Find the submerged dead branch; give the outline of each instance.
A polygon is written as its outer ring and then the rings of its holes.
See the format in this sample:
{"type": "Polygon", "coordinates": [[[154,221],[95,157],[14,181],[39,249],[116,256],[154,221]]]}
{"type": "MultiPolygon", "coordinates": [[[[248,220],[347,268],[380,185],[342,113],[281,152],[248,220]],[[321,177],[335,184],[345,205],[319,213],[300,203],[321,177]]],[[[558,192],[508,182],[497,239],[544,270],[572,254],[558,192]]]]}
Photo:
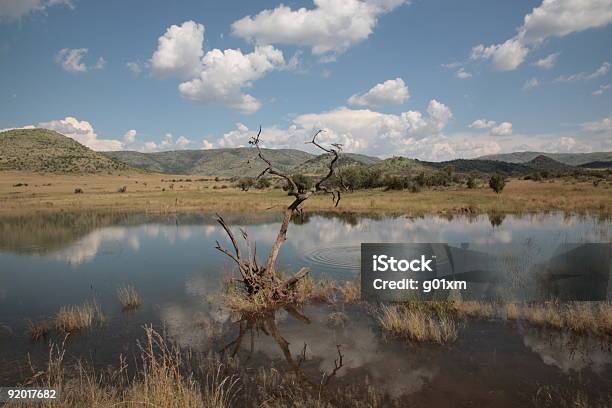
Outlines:
{"type": "MultiPolygon", "coordinates": [[[[277,343],[291,371],[299,381],[312,388],[319,390],[324,387],[327,387],[330,382],[344,366],[344,356],[342,353],[340,344],[336,345],[338,357],[334,361],[334,367],[328,372],[321,372],[320,380],[314,380],[308,377],[302,368],[303,363],[307,361],[307,345],[305,342],[299,354],[295,359],[290,349],[290,343],[282,336],[276,322],[275,315],[276,310],[271,310],[258,315],[244,315],[239,322],[239,332],[235,339],[222,348],[220,352],[225,352],[231,350],[231,356],[235,358],[248,332],[250,335],[250,343],[248,359],[251,357],[254,349],[254,339],[255,335],[261,332],[270,337],[277,343]]],[[[301,317],[299,320],[310,322],[310,320],[295,309],[285,308],[286,311],[293,315],[297,312],[301,317]]]]}

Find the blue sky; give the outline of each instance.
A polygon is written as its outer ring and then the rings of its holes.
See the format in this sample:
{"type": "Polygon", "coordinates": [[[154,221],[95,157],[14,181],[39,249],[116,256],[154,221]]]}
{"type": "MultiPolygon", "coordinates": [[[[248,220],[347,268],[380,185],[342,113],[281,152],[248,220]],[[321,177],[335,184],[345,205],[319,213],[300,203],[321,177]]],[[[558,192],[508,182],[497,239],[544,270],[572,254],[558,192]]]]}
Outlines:
{"type": "Polygon", "coordinates": [[[316,128],[326,129],[322,141],[343,143],[345,150],[385,157],[397,155],[436,160],[520,150],[575,152],[612,150],[612,0],[491,1],[393,0],[240,1],[84,0],[0,0],[0,128],[34,126],[55,129],[97,150],[127,149],[145,151],[243,146],[261,123],[266,146],[305,149],[304,142],[316,128]]]}

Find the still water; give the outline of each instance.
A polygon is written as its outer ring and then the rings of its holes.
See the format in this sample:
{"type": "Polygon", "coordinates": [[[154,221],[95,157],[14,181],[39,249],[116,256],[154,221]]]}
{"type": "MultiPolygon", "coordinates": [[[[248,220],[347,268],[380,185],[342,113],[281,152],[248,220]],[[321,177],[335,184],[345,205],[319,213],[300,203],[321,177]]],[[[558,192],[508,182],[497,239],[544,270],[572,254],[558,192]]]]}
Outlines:
{"type": "MultiPolygon", "coordinates": [[[[216,241],[227,244],[226,238],[211,214],[163,216],[108,214],[62,214],[0,218],[0,385],[15,384],[30,374],[26,356],[42,361],[48,349],[44,342],[32,343],[27,336],[27,320],[51,319],[62,305],[79,304],[95,298],[108,318],[103,327],[74,335],[68,341],[68,355],[83,357],[100,366],[117,362],[118,356],[134,351],[136,338],[142,335],[142,324],[154,323],[182,345],[204,350],[213,346],[212,327],[230,327],[229,314],[214,301],[224,276],[233,271],[231,261],[214,248],[216,241]],[[121,284],[132,284],[142,296],[143,305],[133,313],[122,312],[115,290],[121,284]]],[[[423,346],[417,348],[383,338],[369,314],[352,306],[343,311],[353,318],[341,328],[329,324],[328,317],[335,307],[315,306],[306,308],[311,322],[307,329],[289,316],[277,315],[280,329],[297,353],[305,342],[322,370],[331,366],[336,355],[336,344],[342,343],[347,362],[342,378],[364,376],[394,397],[411,395],[411,401],[429,401],[432,407],[440,390],[470,401],[494,402],[499,406],[512,406],[513,395],[534,393],[538,385],[566,386],[578,381],[598,396],[612,387],[612,354],[609,343],[589,338],[578,338],[491,322],[469,323],[450,352],[423,346]]],[[[359,245],[363,242],[444,242],[488,246],[500,244],[528,248],[532,257],[549,257],[561,243],[612,242],[612,220],[593,217],[546,214],[501,217],[485,216],[444,218],[439,216],[403,217],[314,214],[294,220],[279,258],[280,270],[294,272],[303,266],[310,267],[314,278],[355,281],[359,275],[359,245]]],[[[254,216],[225,214],[228,224],[245,229],[261,254],[266,254],[280,226],[280,215],[273,213],[254,216]]],[[[281,360],[282,353],[268,337],[257,337],[256,350],[267,361],[281,360]]]]}

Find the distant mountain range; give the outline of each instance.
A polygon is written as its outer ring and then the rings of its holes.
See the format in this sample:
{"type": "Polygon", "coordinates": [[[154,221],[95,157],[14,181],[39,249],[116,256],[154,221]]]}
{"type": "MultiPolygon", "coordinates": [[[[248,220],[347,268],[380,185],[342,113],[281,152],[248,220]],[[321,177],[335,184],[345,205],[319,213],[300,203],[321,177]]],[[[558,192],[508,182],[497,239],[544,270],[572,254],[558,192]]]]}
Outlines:
{"type": "MultiPolygon", "coordinates": [[[[256,176],[267,166],[258,158],[255,148],[238,148],[201,150],[189,150],[169,151],[153,153],[144,153],[128,151],[100,152],[106,157],[123,162],[133,167],[147,171],[164,173],[211,176],[256,176]]],[[[262,149],[267,158],[273,162],[280,170],[287,171],[317,156],[299,150],[287,149],[262,149]]]]}
{"type": "Polygon", "coordinates": [[[612,152],[575,153],[548,153],[540,152],[526,151],[524,152],[518,152],[481,156],[476,159],[500,161],[511,163],[525,163],[534,159],[538,156],[544,156],[565,164],[572,166],[580,166],[588,163],[600,161],[601,162],[612,162],[612,152]]]}
{"type": "MultiPolygon", "coordinates": [[[[43,129],[19,129],[0,133],[0,170],[23,170],[41,172],[89,173],[133,170],[174,174],[230,177],[257,176],[265,167],[253,148],[238,148],[199,150],[186,150],[146,153],[131,151],[96,152],[59,133],[43,129]]],[[[357,166],[378,170],[383,174],[412,175],[421,172],[431,172],[443,170],[449,165],[458,173],[469,173],[473,172],[486,174],[499,173],[518,176],[543,171],[561,173],[580,171],[584,168],[599,169],[612,167],[612,152],[568,154],[529,152],[518,152],[505,154],[485,156],[475,159],[459,159],[443,162],[431,162],[399,157],[384,159],[359,154],[343,153],[338,163],[339,168],[357,166]]],[[[329,155],[315,155],[295,149],[263,149],[265,155],[277,168],[291,173],[320,174],[326,171],[329,155]]]]}

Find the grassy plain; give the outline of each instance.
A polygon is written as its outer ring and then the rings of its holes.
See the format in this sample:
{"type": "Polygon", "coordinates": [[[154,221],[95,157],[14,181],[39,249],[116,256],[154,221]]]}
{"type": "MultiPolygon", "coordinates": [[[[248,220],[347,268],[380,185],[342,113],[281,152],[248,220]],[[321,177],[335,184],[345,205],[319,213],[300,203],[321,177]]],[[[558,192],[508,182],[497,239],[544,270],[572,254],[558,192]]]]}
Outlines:
{"type": "MultiPolygon", "coordinates": [[[[80,175],[60,174],[40,174],[28,172],[0,172],[0,214],[5,215],[35,212],[74,211],[127,211],[157,213],[211,211],[251,212],[265,210],[282,210],[291,200],[282,189],[252,190],[246,192],[234,187],[229,180],[195,176],[133,173],[80,175]],[[125,192],[118,191],[125,186],[125,192]]],[[[594,213],[608,215],[612,213],[612,184],[604,183],[595,186],[590,182],[580,182],[573,180],[536,181],[511,179],[501,194],[497,195],[487,187],[472,189],[461,187],[427,190],[421,192],[370,190],[345,193],[338,207],[334,208],[329,196],[316,196],[305,202],[304,209],[308,211],[338,211],[425,214],[519,213],[523,212],[560,211],[571,213],[594,213]]]]}

